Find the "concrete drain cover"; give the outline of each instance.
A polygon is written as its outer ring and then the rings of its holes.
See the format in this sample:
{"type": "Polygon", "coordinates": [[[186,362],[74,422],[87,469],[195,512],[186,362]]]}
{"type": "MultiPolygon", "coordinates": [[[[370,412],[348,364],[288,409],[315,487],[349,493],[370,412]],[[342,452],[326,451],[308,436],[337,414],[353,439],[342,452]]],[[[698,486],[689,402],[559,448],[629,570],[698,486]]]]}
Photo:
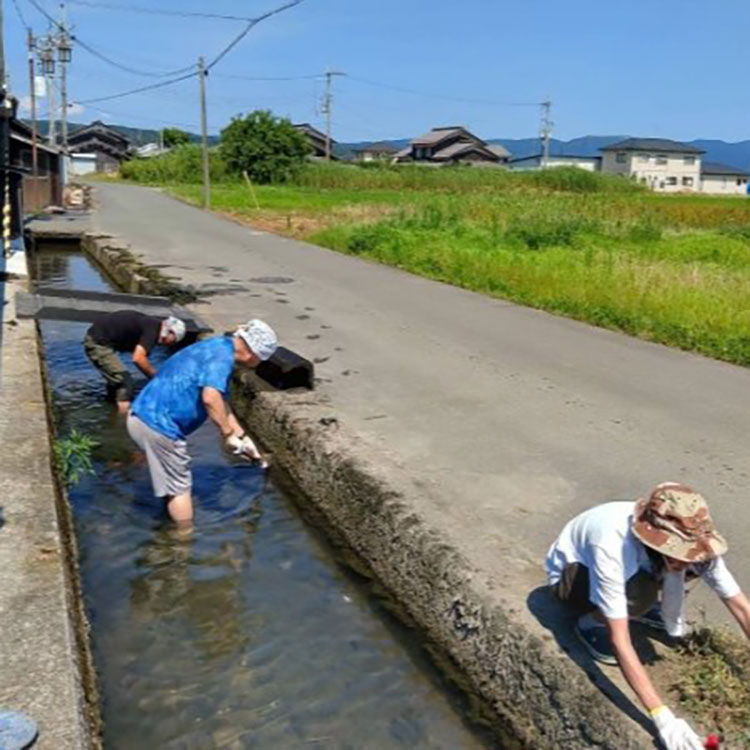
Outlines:
{"type": "Polygon", "coordinates": [[[283,284],[295,282],[293,278],[280,276],[262,276],[260,277],[256,277],[249,279],[250,282],[268,284],[283,284]]]}

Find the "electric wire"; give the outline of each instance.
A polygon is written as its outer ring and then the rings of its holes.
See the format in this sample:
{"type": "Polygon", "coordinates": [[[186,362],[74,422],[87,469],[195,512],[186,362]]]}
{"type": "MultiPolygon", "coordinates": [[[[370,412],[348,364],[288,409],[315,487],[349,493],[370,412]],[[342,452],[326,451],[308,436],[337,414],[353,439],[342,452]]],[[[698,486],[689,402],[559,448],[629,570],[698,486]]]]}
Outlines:
{"type": "MultiPolygon", "coordinates": [[[[239,35],[234,38],[209,64],[204,67],[204,76],[233,49],[247,34],[257,24],[281,12],[301,4],[305,0],[291,0],[291,1],[251,20],[239,35]]],[[[85,100],[76,100],[78,104],[94,103],[116,99],[170,85],[199,75],[198,69],[194,71],[180,75],[165,81],[102,97],[95,97],[85,100]]],[[[39,7],[36,0],[29,0],[35,7],[39,7]]],[[[187,67],[178,72],[186,71],[191,69],[187,67]]],[[[52,18],[44,12],[47,17],[52,18]]]]}
{"type": "Polygon", "coordinates": [[[26,21],[23,13],[19,4],[18,0],[13,0],[13,5],[21,23],[24,28],[30,28],[26,21]]]}
{"type": "MultiPolygon", "coordinates": [[[[82,48],[94,56],[114,67],[118,68],[132,74],[150,77],[162,77],[175,76],[190,70],[193,66],[186,66],[175,70],[163,72],[157,72],[145,71],[128,66],[118,62],[100,52],[84,41],[77,35],[71,33],[70,38],[74,41],[82,48]]],[[[49,13],[46,10],[37,0],[28,0],[29,3],[55,27],[61,31],[67,31],[66,27],[49,13]]]]}
{"type": "Polygon", "coordinates": [[[245,28],[206,66],[206,71],[209,71],[229,53],[250,31],[254,26],[267,19],[284,11],[301,4],[304,0],[292,0],[287,3],[250,20],[245,28]]]}
{"type": "Polygon", "coordinates": [[[350,75],[346,78],[368,85],[423,97],[465,103],[480,104],[494,106],[521,107],[526,107],[539,106],[541,102],[523,102],[488,100],[459,97],[424,92],[416,90],[375,81],[350,75]]]}
{"type": "Polygon", "coordinates": [[[81,100],[76,100],[73,104],[87,105],[104,101],[108,101],[159,88],[171,85],[197,76],[198,72],[196,71],[171,79],[148,85],[111,95],[81,100]]]}
{"type": "Polygon", "coordinates": [[[171,10],[165,9],[123,5],[115,3],[99,2],[95,2],[91,0],[66,0],[69,4],[82,6],[97,9],[115,10],[148,14],[190,18],[190,17],[249,22],[251,18],[244,16],[238,16],[222,14],[187,11],[171,10]]]}

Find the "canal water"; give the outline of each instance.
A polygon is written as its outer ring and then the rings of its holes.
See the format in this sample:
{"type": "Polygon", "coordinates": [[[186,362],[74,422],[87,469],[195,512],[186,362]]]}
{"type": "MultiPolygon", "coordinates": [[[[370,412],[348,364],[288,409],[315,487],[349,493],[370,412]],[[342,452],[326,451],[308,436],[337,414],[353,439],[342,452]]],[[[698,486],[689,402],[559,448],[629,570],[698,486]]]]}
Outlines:
{"type": "MultiPolygon", "coordinates": [[[[41,326],[58,434],[65,437],[74,428],[96,438],[95,473],[70,489],[79,546],[86,609],[92,625],[92,643],[102,697],[105,750],[284,750],[288,749],[377,750],[397,749],[476,750],[497,747],[486,730],[468,720],[462,698],[431,665],[415,636],[392,617],[364,583],[338,562],[324,540],[301,519],[292,502],[261,470],[226,458],[212,425],[205,425],[190,438],[196,500],[196,531],[190,540],[176,538],[151,492],[147,467],[138,455],[111,403],[104,402],[104,382],[85,358],[81,344],[87,324],[45,321],[41,326]]],[[[112,290],[110,283],[81,254],[57,248],[36,252],[32,263],[38,282],[62,288],[112,290]]]]}

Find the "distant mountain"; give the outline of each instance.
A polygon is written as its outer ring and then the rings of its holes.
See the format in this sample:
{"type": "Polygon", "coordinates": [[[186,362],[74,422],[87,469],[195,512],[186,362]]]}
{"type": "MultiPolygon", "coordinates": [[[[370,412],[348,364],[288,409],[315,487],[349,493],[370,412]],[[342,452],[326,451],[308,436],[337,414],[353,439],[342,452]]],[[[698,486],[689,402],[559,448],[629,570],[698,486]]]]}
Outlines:
{"type": "MultiPolygon", "coordinates": [[[[110,127],[120,133],[129,140],[132,145],[139,146],[149,143],[159,143],[159,130],[153,129],[142,129],[115,124],[105,123],[110,127]]],[[[38,120],[37,123],[38,132],[43,136],[47,135],[49,127],[49,120],[38,120]]],[[[86,127],[87,124],[68,122],[68,129],[70,134],[81,128],[86,127]]],[[[200,134],[189,133],[191,141],[196,142],[200,142],[200,134]]],[[[218,143],[218,136],[209,136],[208,140],[211,145],[218,143]]],[[[60,122],[56,124],[58,135],[60,131],[60,122]]],[[[25,123],[30,125],[30,120],[24,120],[25,123]]]]}
{"type": "MultiPolygon", "coordinates": [[[[703,158],[707,161],[714,161],[741,168],[750,170],[750,140],[730,143],[721,140],[697,139],[686,142],[702,149],[706,152],[703,158]]],[[[552,155],[593,156],[601,155],[599,149],[632,136],[624,135],[588,135],[566,141],[550,138],[550,151],[552,155]]],[[[541,153],[541,140],[537,137],[521,139],[491,138],[487,142],[502,145],[509,150],[515,159],[541,153]]],[[[345,156],[352,153],[356,149],[369,145],[369,142],[345,143],[337,143],[337,155],[345,156]]],[[[408,139],[384,141],[398,149],[404,148],[408,143],[408,139]]]]}

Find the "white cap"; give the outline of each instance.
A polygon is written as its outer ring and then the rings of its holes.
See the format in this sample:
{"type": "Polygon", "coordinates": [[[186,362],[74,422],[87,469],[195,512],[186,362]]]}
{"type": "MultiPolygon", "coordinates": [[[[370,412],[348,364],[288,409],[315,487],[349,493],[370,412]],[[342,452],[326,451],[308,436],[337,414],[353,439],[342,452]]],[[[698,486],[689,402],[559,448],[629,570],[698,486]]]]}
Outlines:
{"type": "Polygon", "coordinates": [[[162,328],[163,333],[166,334],[172,333],[175,337],[175,342],[179,342],[184,338],[186,331],[185,323],[180,319],[173,316],[169,316],[163,321],[162,328]]]}
{"type": "Polygon", "coordinates": [[[234,335],[240,337],[260,360],[264,361],[269,359],[273,355],[277,348],[278,342],[276,334],[270,326],[263,321],[258,319],[252,319],[246,324],[239,327],[234,335]]]}

